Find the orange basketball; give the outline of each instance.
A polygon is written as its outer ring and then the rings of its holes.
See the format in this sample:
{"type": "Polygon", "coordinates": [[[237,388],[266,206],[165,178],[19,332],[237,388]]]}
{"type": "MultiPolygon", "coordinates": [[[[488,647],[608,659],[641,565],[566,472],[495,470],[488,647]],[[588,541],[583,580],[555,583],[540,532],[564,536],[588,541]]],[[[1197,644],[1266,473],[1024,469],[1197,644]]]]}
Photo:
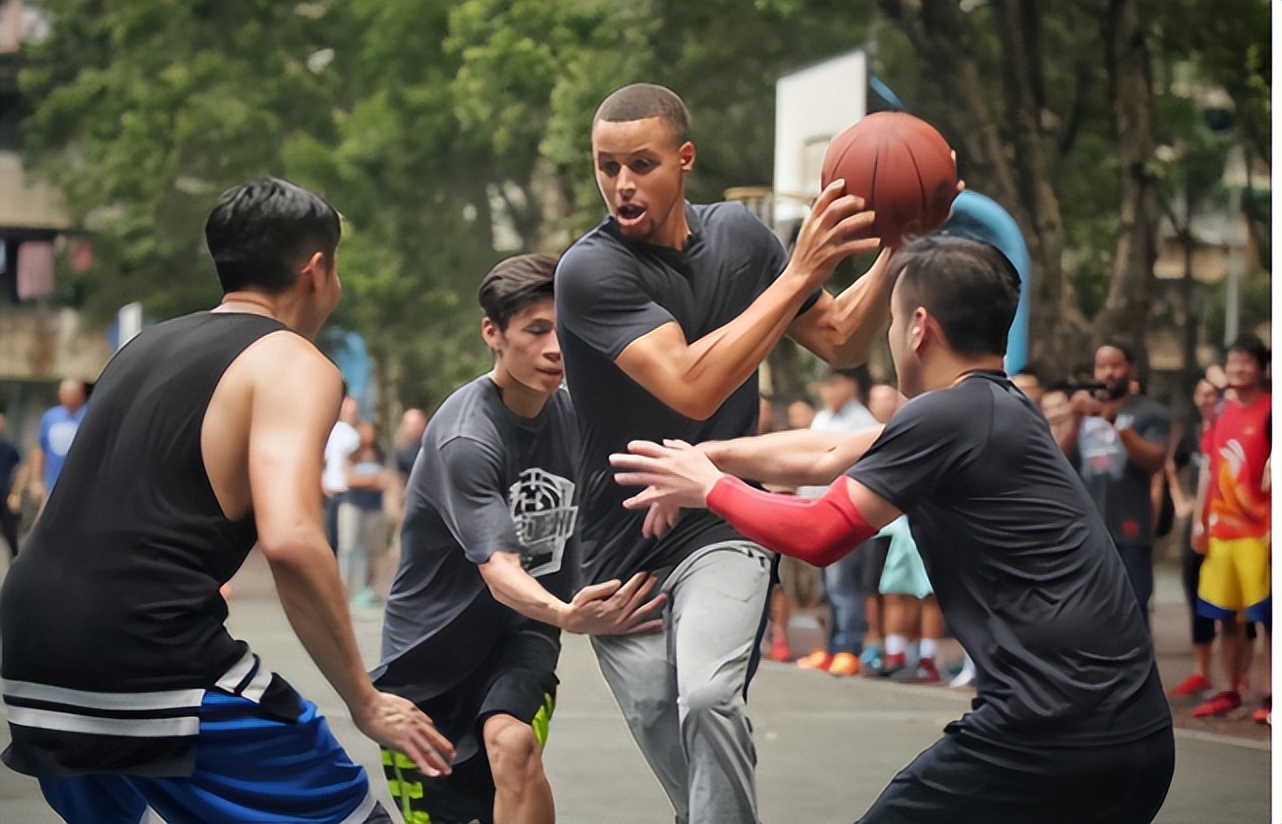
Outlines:
{"type": "Polygon", "coordinates": [[[957,173],[951,147],[939,132],[924,120],[903,112],[878,112],[867,116],[835,136],[830,142],[823,162],[821,182],[825,188],[835,179],[844,179],[847,193],[859,195],[876,214],[873,230],[886,246],[898,245],[903,237],[930,231],[947,219],[957,188],[957,173]]]}

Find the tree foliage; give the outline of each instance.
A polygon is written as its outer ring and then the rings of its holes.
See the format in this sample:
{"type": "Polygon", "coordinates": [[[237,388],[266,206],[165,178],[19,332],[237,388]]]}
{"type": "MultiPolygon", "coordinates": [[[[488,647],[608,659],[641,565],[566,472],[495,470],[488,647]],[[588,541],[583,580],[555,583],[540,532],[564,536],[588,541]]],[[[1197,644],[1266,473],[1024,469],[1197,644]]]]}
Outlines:
{"type": "Polygon", "coordinates": [[[488,361],[477,335],[476,283],[493,262],[515,251],[559,251],[602,217],[588,150],[589,121],[600,98],[622,83],[647,79],[676,88],[690,104],[699,159],[688,189],[692,200],[716,200],[729,185],[768,184],[772,173],[775,78],[853,47],[869,49],[874,71],[952,140],[967,184],[1007,205],[1026,231],[1039,275],[1033,318],[1035,355],[1066,368],[1102,325],[1133,331],[1145,326],[1156,213],[1168,208],[1185,177],[1211,197],[1218,154],[1234,138],[1269,159],[1269,8],[1263,0],[1240,0],[1240,16],[1204,0],[760,0],[642,0],[626,4],[602,0],[320,0],[284,4],[261,0],[47,0],[56,36],[28,53],[22,84],[37,108],[24,127],[27,144],[67,194],[74,216],[97,236],[97,264],[66,293],[100,316],[133,299],[159,318],[207,306],[218,297],[199,231],[212,199],[225,187],[261,174],[280,174],[324,192],[345,216],[345,238],[339,257],[346,297],[334,323],[364,334],[389,394],[429,408],[488,361]],[[1210,131],[1168,80],[1177,62],[1233,101],[1233,137],[1210,131]],[[1181,162],[1163,161],[1159,147],[1178,145],[1181,162]],[[1135,120],[1137,100],[1147,100],[1147,121],[1135,120]]]}

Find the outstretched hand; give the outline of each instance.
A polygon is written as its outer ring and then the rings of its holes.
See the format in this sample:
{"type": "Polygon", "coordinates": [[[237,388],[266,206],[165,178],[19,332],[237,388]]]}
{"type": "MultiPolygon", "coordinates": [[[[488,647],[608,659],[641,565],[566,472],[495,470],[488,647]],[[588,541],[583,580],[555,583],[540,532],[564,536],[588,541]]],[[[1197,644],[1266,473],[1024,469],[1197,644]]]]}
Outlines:
{"type": "Polygon", "coordinates": [[[429,717],[409,700],[389,693],[377,692],[373,703],[358,716],[353,712],[353,719],[361,732],[381,745],[403,753],[413,760],[420,770],[430,778],[451,773],[451,761],[456,753],[454,747],[448,739],[436,729],[429,717]]]}
{"type": "Polygon", "coordinates": [[[585,587],[574,595],[562,626],[568,631],[582,634],[603,635],[618,635],[657,631],[662,628],[662,619],[652,617],[667,598],[663,593],[647,600],[657,580],[648,573],[641,572],[634,575],[625,583],[613,580],[585,587]]]}
{"type": "Polygon", "coordinates": [[[647,441],[633,441],[628,444],[629,453],[615,453],[610,456],[611,465],[616,469],[615,480],[622,485],[646,487],[642,492],[626,500],[623,505],[629,509],[638,509],[657,504],[670,507],[702,508],[706,506],[707,495],[723,474],[702,451],[682,441],[665,440],[663,445],[647,441]]]}

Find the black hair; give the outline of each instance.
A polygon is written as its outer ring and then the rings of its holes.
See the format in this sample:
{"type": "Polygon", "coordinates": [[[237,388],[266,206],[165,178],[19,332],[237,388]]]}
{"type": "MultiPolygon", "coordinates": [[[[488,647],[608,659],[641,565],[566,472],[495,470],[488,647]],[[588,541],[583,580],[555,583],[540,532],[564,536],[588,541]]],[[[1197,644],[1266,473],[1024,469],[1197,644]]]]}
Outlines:
{"type": "Polygon", "coordinates": [[[646,83],[635,83],[621,88],[612,93],[601,103],[592,119],[593,129],[599,121],[615,123],[629,122],[652,117],[660,117],[671,125],[675,133],[677,145],[686,141],[690,125],[690,114],[683,100],[674,92],[663,86],[646,83]]]}
{"type": "Polygon", "coordinates": [[[951,349],[962,356],[1002,355],[1006,353],[1008,333],[1018,305],[1020,286],[1018,273],[1005,255],[993,245],[957,236],[930,234],[913,239],[898,251],[890,260],[890,277],[898,283],[902,304],[911,307],[922,306],[936,319],[951,349]]]}
{"type": "Polygon", "coordinates": [[[557,260],[551,256],[540,254],[526,254],[505,259],[494,266],[483,278],[478,291],[478,300],[486,316],[496,324],[500,331],[505,330],[512,316],[531,304],[553,296],[553,282],[557,260]]]}
{"type": "Polygon", "coordinates": [[[1099,349],[1107,347],[1115,349],[1122,353],[1128,365],[1135,366],[1135,357],[1133,349],[1129,346],[1115,340],[1110,340],[1102,343],[1096,348],[1097,353],[1099,349]]]}
{"type": "Polygon", "coordinates": [[[1269,349],[1257,335],[1245,333],[1238,336],[1227,348],[1227,352],[1241,352],[1254,357],[1259,365],[1262,375],[1268,371],[1271,353],[1269,349]]]}
{"type": "Polygon", "coordinates": [[[341,235],[341,220],[335,209],[319,195],[285,180],[269,177],[234,187],[221,194],[205,224],[206,241],[224,293],[251,288],[273,294],[284,292],[295,283],[299,270],[317,252],[321,252],[331,267],[341,235]]]}

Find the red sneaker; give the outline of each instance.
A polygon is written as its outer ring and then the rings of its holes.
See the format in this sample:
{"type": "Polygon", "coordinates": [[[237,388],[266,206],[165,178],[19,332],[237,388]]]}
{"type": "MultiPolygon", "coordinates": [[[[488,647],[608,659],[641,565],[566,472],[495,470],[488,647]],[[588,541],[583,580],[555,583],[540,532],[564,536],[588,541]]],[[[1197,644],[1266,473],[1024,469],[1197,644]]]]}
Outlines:
{"type": "Polygon", "coordinates": [[[1241,698],[1238,692],[1231,690],[1225,690],[1214,695],[1211,699],[1197,707],[1193,711],[1192,716],[1196,718],[1210,717],[1223,715],[1241,706],[1241,698]]]}
{"type": "Polygon", "coordinates": [[[1200,673],[1195,673],[1189,676],[1169,693],[1169,698],[1181,698],[1210,691],[1213,686],[1210,680],[1200,673]]]}
{"type": "Polygon", "coordinates": [[[788,642],[787,638],[781,635],[775,637],[770,646],[769,651],[767,656],[769,660],[780,662],[789,662],[793,660],[793,653],[788,642]]]}

